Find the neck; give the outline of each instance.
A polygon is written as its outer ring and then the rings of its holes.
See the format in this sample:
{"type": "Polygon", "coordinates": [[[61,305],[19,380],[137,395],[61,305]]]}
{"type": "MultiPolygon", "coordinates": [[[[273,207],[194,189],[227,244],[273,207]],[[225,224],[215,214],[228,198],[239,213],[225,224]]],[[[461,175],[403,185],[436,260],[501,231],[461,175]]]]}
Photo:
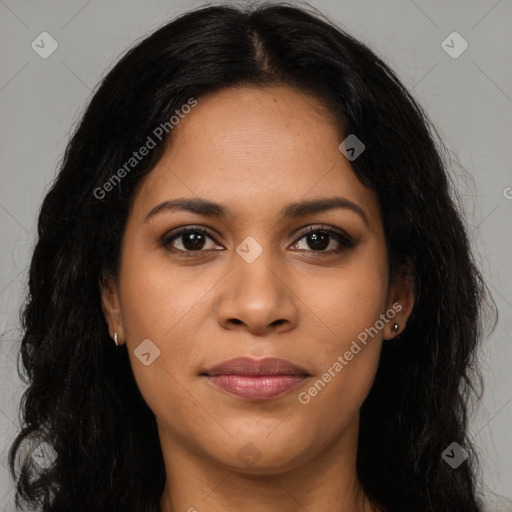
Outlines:
{"type": "Polygon", "coordinates": [[[183,444],[160,433],[166,469],[167,481],[160,503],[162,512],[224,512],[228,510],[237,510],[245,512],[296,512],[307,510],[318,512],[371,512],[372,508],[362,489],[357,477],[356,464],[358,421],[354,421],[333,444],[324,447],[313,460],[295,461],[287,467],[271,468],[252,468],[250,472],[221,465],[204,455],[189,451],[183,444]]]}

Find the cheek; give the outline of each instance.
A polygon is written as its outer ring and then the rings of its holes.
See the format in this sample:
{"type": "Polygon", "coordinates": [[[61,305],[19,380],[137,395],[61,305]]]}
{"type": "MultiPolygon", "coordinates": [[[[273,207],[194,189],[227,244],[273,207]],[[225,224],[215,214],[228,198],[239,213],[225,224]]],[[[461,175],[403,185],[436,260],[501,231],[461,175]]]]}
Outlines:
{"type": "Polygon", "coordinates": [[[308,355],[318,371],[297,397],[299,407],[304,407],[304,413],[310,418],[321,418],[325,425],[320,428],[334,435],[345,428],[357,415],[372,386],[378,366],[382,344],[382,330],[374,330],[380,314],[384,311],[380,308],[383,303],[379,294],[372,296],[359,294],[352,288],[338,295],[338,301],[330,304],[330,309],[324,311],[324,317],[329,326],[327,333],[317,339],[317,348],[308,355]]]}
{"type": "Polygon", "coordinates": [[[194,350],[198,324],[194,320],[194,313],[201,299],[215,283],[213,277],[203,276],[201,280],[190,279],[184,280],[182,275],[168,264],[163,264],[156,258],[149,258],[146,254],[126,251],[121,269],[120,278],[120,295],[123,325],[126,339],[126,347],[128,351],[134,376],[141,393],[151,409],[158,415],[167,410],[181,410],[184,405],[190,407],[190,397],[180,385],[184,368],[195,368],[198,355],[194,350]],[[143,353],[139,348],[143,346],[147,347],[143,353]],[[171,343],[173,350],[168,350],[171,343]],[[149,356],[141,355],[149,352],[149,356]]]}
{"type": "Polygon", "coordinates": [[[371,387],[377,370],[382,344],[385,324],[381,319],[381,315],[385,314],[388,285],[388,276],[385,257],[381,253],[368,251],[350,263],[317,280],[314,287],[309,286],[301,292],[311,310],[318,329],[315,342],[316,348],[309,356],[315,367],[320,369],[310,385],[298,401],[313,414],[320,414],[330,418],[333,428],[337,428],[358,412],[371,387]]]}
{"type": "Polygon", "coordinates": [[[133,345],[145,338],[153,339],[157,343],[163,343],[172,333],[182,329],[188,323],[188,318],[194,311],[218,279],[217,274],[201,272],[200,267],[184,270],[170,264],[163,254],[149,254],[134,251],[126,254],[120,278],[121,286],[120,290],[123,319],[123,324],[126,330],[127,343],[133,345]]]}
{"type": "Polygon", "coordinates": [[[329,358],[329,362],[324,366],[324,372],[312,379],[308,387],[302,390],[297,398],[298,403],[296,407],[302,410],[305,425],[310,425],[313,418],[317,421],[317,437],[327,439],[334,438],[357,420],[361,407],[369,393],[373,383],[378,365],[381,344],[380,340],[374,340],[371,345],[361,349],[361,352],[354,354],[349,362],[345,355],[346,351],[340,351],[341,361],[336,358],[329,358]]]}
{"type": "MultiPolygon", "coordinates": [[[[357,253],[345,264],[318,275],[317,279],[308,281],[302,290],[302,297],[306,304],[317,313],[318,318],[326,329],[330,333],[328,345],[337,352],[345,348],[363,332],[375,324],[381,314],[385,312],[388,288],[388,274],[385,255],[369,246],[368,250],[357,253]]],[[[383,333],[379,332],[380,338],[383,333]]]]}

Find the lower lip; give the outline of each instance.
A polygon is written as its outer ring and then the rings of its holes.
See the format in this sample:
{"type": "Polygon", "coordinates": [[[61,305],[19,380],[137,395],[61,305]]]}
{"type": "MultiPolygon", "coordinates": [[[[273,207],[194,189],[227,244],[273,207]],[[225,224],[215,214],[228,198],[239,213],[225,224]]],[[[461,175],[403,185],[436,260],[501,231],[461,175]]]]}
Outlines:
{"type": "Polygon", "coordinates": [[[282,395],[290,391],[306,380],[307,376],[293,375],[266,375],[262,376],[244,375],[222,374],[224,375],[208,376],[208,381],[218,388],[245,399],[260,400],[268,400],[282,395]]]}

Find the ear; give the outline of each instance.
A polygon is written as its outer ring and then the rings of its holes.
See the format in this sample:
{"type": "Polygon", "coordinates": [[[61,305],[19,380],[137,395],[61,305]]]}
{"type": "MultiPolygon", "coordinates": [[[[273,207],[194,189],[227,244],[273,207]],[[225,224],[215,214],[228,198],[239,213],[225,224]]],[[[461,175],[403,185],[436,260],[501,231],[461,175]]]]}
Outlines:
{"type": "Polygon", "coordinates": [[[125,339],[118,291],[114,278],[103,276],[100,282],[101,300],[103,313],[109,329],[109,336],[113,339],[116,331],[118,335],[118,344],[122,344],[125,339]]]}
{"type": "Polygon", "coordinates": [[[415,276],[412,264],[404,264],[393,275],[390,286],[388,297],[387,312],[392,313],[387,315],[390,320],[386,325],[384,335],[384,340],[391,340],[400,334],[405,328],[412,311],[414,305],[415,295],[415,276]],[[398,324],[398,331],[393,329],[394,324],[398,324]],[[394,312],[394,316],[390,315],[394,312]]]}

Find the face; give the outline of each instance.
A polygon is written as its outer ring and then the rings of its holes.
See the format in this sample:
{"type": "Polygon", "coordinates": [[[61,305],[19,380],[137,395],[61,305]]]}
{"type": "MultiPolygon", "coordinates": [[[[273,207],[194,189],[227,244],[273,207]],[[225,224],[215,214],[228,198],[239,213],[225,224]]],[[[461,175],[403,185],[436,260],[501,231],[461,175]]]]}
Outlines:
{"type": "MultiPolygon", "coordinates": [[[[285,87],[229,89],[198,99],[198,103],[172,131],[173,138],[161,160],[137,189],[124,235],[119,276],[104,287],[103,306],[112,336],[117,331],[120,343],[126,343],[137,384],[157,419],[161,444],[246,473],[270,473],[295,468],[316,458],[323,450],[357,432],[359,410],[373,383],[383,339],[392,339],[395,321],[403,328],[411,305],[407,288],[389,280],[385,240],[376,194],[359,183],[339,146],[344,137],[316,99],[285,87]],[[255,359],[280,358],[299,370],[293,375],[241,376],[213,377],[212,367],[238,357],[255,359]],[[201,209],[190,204],[172,205],[171,201],[204,199],[201,209]]],[[[239,373],[237,364],[231,373],[239,373]]]]}

